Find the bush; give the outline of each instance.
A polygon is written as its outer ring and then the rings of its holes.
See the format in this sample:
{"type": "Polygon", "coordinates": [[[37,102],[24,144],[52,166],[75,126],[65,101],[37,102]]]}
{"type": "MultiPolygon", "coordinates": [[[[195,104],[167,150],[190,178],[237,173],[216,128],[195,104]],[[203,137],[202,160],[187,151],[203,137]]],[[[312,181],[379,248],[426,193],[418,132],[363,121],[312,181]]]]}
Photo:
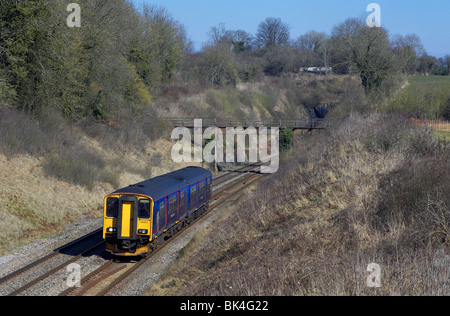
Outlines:
{"type": "Polygon", "coordinates": [[[206,96],[206,102],[212,107],[214,111],[217,111],[223,113],[229,117],[236,117],[245,118],[246,114],[243,112],[238,99],[237,100],[237,96],[232,89],[228,89],[221,90],[213,90],[211,89],[207,91],[206,96]]]}
{"type": "Polygon", "coordinates": [[[146,143],[159,139],[166,131],[166,126],[163,120],[160,119],[156,111],[151,107],[138,107],[134,108],[122,108],[117,115],[117,121],[98,121],[91,119],[83,120],[80,125],[86,134],[100,142],[104,147],[125,150],[132,148],[144,151],[146,143]]]}
{"type": "Polygon", "coordinates": [[[450,121],[450,97],[449,97],[444,104],[444,106],[441,115],[443,119],[450,121]]]}
{"type": "Polygon", "coordinates": [[[44,167],[45,171],[49,174],[54,176],[59,179],[65,181],[78,185],[82,185],[92,190],[94,182],[100,180],[100,176],[105,166],[105,162],[99,154],[89,149],[78,146],[74,147],[66,148],[60,152],[51,156],[48,160],[44,167]]]}
{"type": "MultiPolygon", "coordinates": [[[[118,174],[112,174],[106,170],[106,164],[101,155],[95,150],[80,143],[79,131],[73,126],[69,125],[56,113],[41,116],[40,120],[34,118],[15,109],[0,107],[0,152],[9,157],[22,154],[44,157],[46,161],[44,167],[46,173],[61,180],[87,187],[91,189],[96,181],[102,181],[113,185],[117,185],[118,174]]],[[[100,140],[107,135],[113,137],[118,136],[113,133],[114,128],[105,124],[98,123],[92,123],[90,131],[92,134],[95,126],[96,139],[100,140]]],[[[152,134],[154,130],[146,131],[143,127],[140,133],[152,134]]],[[[152,129],[151,125],[147,124],[147,128],[152,129]]],[[[117,138],[113,143],[117,145],[117,138]]],[[[145,135],[138,138],[146,138],[145,135]]]]}
{"type": "Polygon", "coordinates": [[[203,82],[216,85],[224,85],[237,86],[238,74],[235,57],[226,45],[221,45],[217,45],[210,47],[205,47],[202,57],[200,68],[200,75],[203,82]]]}
{"type": "Polygon", "coordinates": [[[448,295],[447,270],[436,268],[436,255],[450,249],[450,221],[449,202],[450,181],[449,150],[434,142],[431,135],[408,124],[406,118],[375,114],[365,116],[353,115],[326,132],[298,142],[291,158],[281,166],[278,173],[260,180],[254,189],[237,205],[204,234],[201,239],[160,282],[166,291],[170,286],[167,281],[179,280],[173,290],[176,294],[248,296],[261,295],[406,295],[448,295]],[[371,289],[366,286],[368,263],[378,263],[383,269],[382,289],[371,289]],[[378,140],[368,147],[374,134],[378,140]],[[383,131],[389,135],[384,142],[383,131]]]}
{"type": "Polygon", "coordinates": [[[322,101],[322,95],[318,92],[314,92],[303,101],[304,106],[308,109],[313,109],[319,106],[321,106],[320,105],[322,101]]]}
{"type": "Polygon", "coordinates": [[[448,111],[447,109],[450,98],[450,76],[430,76],[426,77],[422,76],[413,76],[408,79],[409,85],[398,93],[393,100],[381,106],[381,110],[388,112],[402,112],[417,117],[425,117],[429,119],[435,119],[441,117],[448,117],[448,111]]]}
{"type": "Polygon", "coordinates": [[[46,132],[41,129],[38,121],[33,119],[28,115],[16,109],[0,106],[0,151],[9,156],[19,154],[42,155],[53,147],[55,136],[51,133],[46,132]]]}
{"type": "Polygon", "coordinates": [[[256,78],[257,75],[259,71],[258,68],[257,68],[253,66],[245,66],[247,67],[242,66],[239,72],[239,78],[244,82],[253,82],[256,78]]]}
{"type": "Polygon", "coordinates": [[[372,217],[372,222],[375,227],[388,231],[390,227],[405,225],[409,228],[402,237],[406,241],[403,246],[409,247],[426,246],[429,242],[436,243],[450,241],[450,228],[448,224],[450,220],[450,178],[448,160],[448,152],[440,155],[420,158],[416,157],[407,159],[401,166],[382,178],[380,182],[377,207],[372,217]]]}
{"type": "Polygon", "coordinates": [[[280,143],[279,142],[280,151],[281,153],[285,152],[290,149],[291,149],[293,140],[294,134],[293,130],[285,127],[282,127],[280,130],[280,135],[279,139],[280,143]]]}

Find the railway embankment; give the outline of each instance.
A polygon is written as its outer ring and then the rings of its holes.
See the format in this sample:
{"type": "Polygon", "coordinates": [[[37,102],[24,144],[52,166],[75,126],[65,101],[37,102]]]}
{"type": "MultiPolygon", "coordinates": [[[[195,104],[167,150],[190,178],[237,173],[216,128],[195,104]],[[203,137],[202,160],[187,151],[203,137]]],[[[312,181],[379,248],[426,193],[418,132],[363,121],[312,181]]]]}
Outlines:
{"type": "Polygon", "coordinates": [[[449,263],[444,260],[450,249],[450,161],[449,144],[436,139],[431,131],[411,124],[406,117],[398,115],[374,114],[353,114],[339,125],[308,139],[299,139],[292,150],[290,158],[281,166],[279,172],[261,180],[252,192],[247,194],[238,205],[233,205],[226,214],[211,227],[198,234],[186,248],[179,261],[146,293],[152,295],[362,295],[449,295],[449,263]],[[381,288],[368,282],[373,265],[380,268],[381,288]]]}
{"type": "Polygon", "coordinates": [[[228,117],[243,118],[306,117],[305,104],[312,106],[321,101],[334,100],[342,93],[348,93],[348,86],[353,86],[358,82],[345,76],[304,76],[290,78],[279,78],[265,77],[260,82],[240,84],[234,88],[206,87],[194,89],[181,89],[175,85],[167,89],[152,105],[135,113],[129,108],[124,108],[117,117],[117,121],[104,121],[88,118],[77,121],[69,121],[56,112],[41,113],[35,116],[4,105],[0,105],[0,202],[3,207],[0,211],[0,255],[4,255],[37,239],[60,233],[67,224],[74,223],[84,216],[101,217],[98,207],[102,204],[102,197],[115,189],[188,166],[173,162],[170,154],[173,143],[170,139],[172,129],[164,122],[163,117],[228,117]]]}

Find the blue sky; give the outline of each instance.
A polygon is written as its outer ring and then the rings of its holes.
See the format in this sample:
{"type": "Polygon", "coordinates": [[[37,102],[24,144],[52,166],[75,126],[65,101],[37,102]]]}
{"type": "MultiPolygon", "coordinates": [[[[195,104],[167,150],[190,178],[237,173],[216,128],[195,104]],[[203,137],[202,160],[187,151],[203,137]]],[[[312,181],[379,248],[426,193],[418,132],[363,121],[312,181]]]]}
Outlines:
{"type": "Polygon", "coordinates": [[[368,16],[370,13],[365,10],[370,3],[378,3],[381,7],[382,26],[388,29],[391,34],[404,34],[415,33],[420,37],[428,53],[441,58],[444,54],[450,54],[450,0],[444,0],[344,0],[223,0],[219,1],[213,0],[131,0],[139,10],[143,3],[165,7],[175,19],[185,26],[189,37],[194,43],[196,49],[200,49],[202,45],[207,39],[207,34],[211,27],[224,23],[227,30],[235,30],[242,29],[252,34],[256,33],[259,24],[268,17],[280,18],[291,27],[291,38],[295,39],[308,31],[313,30],[330,33],[334,26],[350,17],[368,16]]]}

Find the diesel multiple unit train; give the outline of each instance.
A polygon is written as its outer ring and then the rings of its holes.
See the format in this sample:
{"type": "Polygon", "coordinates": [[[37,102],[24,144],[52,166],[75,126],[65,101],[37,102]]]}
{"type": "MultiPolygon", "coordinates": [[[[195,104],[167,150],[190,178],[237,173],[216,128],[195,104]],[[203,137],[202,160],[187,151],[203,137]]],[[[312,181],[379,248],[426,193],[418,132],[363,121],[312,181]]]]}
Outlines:
{"type": "Polygon", "coordinates": [[[106,196],[104,202],[103,237],[106,241],[106,250],[116,256],[145,256],[153,250],[167,238],[174,234],[183,227],[208,210],[212,192],[212,172],[199,167],[189,167],[136,184],[118,190],[106,196]]]}

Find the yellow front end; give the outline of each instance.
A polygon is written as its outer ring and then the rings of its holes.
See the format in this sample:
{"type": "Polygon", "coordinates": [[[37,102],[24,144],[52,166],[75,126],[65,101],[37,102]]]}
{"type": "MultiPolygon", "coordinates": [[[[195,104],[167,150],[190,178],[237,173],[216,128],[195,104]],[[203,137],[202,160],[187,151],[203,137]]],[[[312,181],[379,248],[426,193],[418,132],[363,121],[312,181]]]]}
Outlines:
{"type": "Polygon", "coordinates": [[[105,197],[104,206],[103,237],[107,242],[107,251],[119,256],[134,256],[145,255],[148,251],[148,245],[152,240],[152,222],[154,202],[150,197],[135,195],[109,195],[105,197]]]}

